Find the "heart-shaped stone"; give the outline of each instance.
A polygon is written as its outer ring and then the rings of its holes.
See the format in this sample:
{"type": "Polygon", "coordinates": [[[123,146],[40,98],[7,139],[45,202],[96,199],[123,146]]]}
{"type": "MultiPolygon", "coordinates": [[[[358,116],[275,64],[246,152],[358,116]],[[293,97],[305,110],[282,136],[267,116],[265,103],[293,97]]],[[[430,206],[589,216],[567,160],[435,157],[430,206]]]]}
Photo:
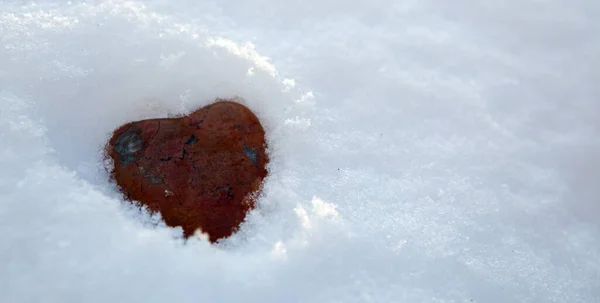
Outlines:
{"type": "Polygon", "coordinates": [[[218,101],[181,118],[153,119],[127,123],[115,130],[106,148],[107,155],[114,161],[111,176],[128,200],[139,202],[153,212],[159,212],[167,226],[181,226],[186,239],[198,230],[207,234],[211,243],[234,233],[245,218],[246,213],[254,206],[254,197],[267,173],[265,166],[268,160],[266,153],[265,133],[258,119],[247,107],[231,101],[217,100],[218,101]]]}

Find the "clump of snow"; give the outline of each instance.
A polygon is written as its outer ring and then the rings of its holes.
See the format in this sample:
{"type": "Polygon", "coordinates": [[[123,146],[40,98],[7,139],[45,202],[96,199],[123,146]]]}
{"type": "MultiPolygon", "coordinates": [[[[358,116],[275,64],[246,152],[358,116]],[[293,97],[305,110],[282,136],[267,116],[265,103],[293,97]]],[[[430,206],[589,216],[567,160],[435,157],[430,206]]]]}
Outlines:
{"type": "Polygon", "coordinates": [[[600,297],[600,226],[596,220],[600,210],[600,162],[598,65],[600,4],[593,1],[509,1],[474,4],[469,1],[360,1],[352,5],[339,1],[155,1],[98,1],[0,3],[0,302],[238,302],[593,302],[600,297]],[[180,230],[164,227],[158,218],[128,206],[107,179],[101,150],[110,133],[125,121],[185,114],[220,97],[238,98],[258,115],[266,129],[271,161],[259,209],[251,213],[239,233],[215,246],[201,238],[183,243],[180,230]]]}

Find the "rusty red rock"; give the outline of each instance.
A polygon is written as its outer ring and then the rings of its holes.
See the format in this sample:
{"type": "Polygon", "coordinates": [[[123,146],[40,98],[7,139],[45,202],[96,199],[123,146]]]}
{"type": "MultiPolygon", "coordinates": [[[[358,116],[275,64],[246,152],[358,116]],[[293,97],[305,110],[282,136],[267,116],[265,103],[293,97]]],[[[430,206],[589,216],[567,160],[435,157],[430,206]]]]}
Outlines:
{"type": "Polygon", "coordinates": [[[127,200],[145,205],[151,212],[159,212],[167,226],[182,227],[185,237],[190,237],[197,229],[207,234],[211,242],[230,236],[239,228],[249,210],[254,207],[255,198],[267,173],[265,166],[268,162],[264,129],[256,116],[246,107],[233,101],[219,100],[184,117],[142,120],[128,123],[115,130],[106,147],[107,156],[114,162],[110,175],[127,200]]]}

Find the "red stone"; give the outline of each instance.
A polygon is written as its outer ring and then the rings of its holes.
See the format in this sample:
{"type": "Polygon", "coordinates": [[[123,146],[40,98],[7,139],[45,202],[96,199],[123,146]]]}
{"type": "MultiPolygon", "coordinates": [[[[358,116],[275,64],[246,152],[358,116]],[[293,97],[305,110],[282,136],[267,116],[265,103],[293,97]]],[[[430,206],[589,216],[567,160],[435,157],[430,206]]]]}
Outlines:
{"type": "Polygon", "coordinates": [[[159,212],[167,226],[183,228],[184,237],[189,237],[198,229],[208,234],[210,242],[232,235],[244,220],[247,212],[254,207],[254,197],[267,173],[265,166],[268,160],[265,150],[265,133],[258,119],[247,107],[231,101],[217,100],[217,102],[197,110],[187,116],[176,118],[153,119],[127,123],[115,130],[106,148],[107,155],[115,162],[110,175],[128,200],[139,202],[153,212],[159,212]]]}

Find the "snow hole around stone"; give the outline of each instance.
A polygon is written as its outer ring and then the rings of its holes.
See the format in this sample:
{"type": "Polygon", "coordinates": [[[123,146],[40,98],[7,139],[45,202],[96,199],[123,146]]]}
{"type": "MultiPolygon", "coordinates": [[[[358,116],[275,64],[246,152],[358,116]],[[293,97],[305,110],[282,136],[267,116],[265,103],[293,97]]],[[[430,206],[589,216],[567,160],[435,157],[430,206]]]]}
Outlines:
{"type": "MultiPolygon", "coordinates": [[[[38,121],[43,125],[51,156],[63,167],[94,187],[99,192],[114,199],[123,200],[107,173],[110,163],[104,159],[104,147],[114,130],[125,123],[137,120],[185,115],[214,101],[218,98],[231,99],[245,105],[258,116],[265,130],[269,157],[271,161],[267,167],[269,171],[258,205],[270,213],[280,211],[293,213],[294,200],[289,191],[278,191],[277,187],[293,179],[293,172],[285,172],[286,155],[297,153],[298,138],[311,124],[302,123],[313,108],[314,98],[310,91],[297,89],[294,80],[283,78],[264,56],[260,55],[251,43],[237,42],[211,34],[201,28],[159,15],[143,13],[143,7],[126,7],[116,6],[110,9],[82,4],[67,12],[39,16],[25,21],[26,26],[15,30],[31,34],[31,46],[13,50],[22,52],[25,59],[15,70],[13,91],[20,92],[35,104],[38,121]],[[279,201],[291,201],[287,204],[279,205],[279,201]]],[[[17,46],[19,36],[13,36],[15,43],[10,45],[17,46]]],[[[145,221],[156,220],[142,216],[145,221]]]]}

